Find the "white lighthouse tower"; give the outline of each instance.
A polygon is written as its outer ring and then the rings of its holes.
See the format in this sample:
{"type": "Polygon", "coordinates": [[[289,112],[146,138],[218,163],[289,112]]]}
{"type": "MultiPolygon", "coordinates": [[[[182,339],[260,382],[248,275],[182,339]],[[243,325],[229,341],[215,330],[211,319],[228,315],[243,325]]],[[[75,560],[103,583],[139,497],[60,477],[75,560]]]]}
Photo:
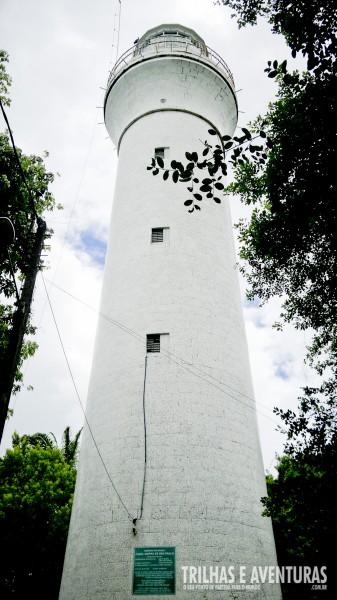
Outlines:
{"type": "Polygon", "coordinates": [[[160,597],[174,595],[177,600],[281,598],[279,584],[256,584],[255,592],[248,588],[252,567],[277,565],[271,521],[263,516],[260,498],[266,493],[244,325],[243,321],[229,208],[204,199],[202,210],[189,214],[183,203],[187,198],[185,186],[153,176],[146,168],[154,155],[161,156],[169,169],[172,158],[183,160],[186,151],[201,149],[210,127],[222,134],[233,134],[237,119],[237,106],[232,75],[223,60],[191,29],[172,23],[151,29],[116,64],[110,76],[105,99],[105,123],[119,154],[119,159],[98,326],[87,405],[87,420],[80,453],[77,483],[60,595],[60,600],[129,600],[137,596],[160,597]]]}

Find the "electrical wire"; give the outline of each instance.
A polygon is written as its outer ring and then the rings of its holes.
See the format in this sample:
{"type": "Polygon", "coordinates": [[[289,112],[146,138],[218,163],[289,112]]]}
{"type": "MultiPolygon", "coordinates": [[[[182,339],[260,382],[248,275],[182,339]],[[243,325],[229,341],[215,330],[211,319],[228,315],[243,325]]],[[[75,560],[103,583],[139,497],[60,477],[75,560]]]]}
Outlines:
{"type": "Polygon", "coordinates": [[[78,400],[82,410],[87,426],[93,441],[95,447],[103,467],[112,486],[121,504],[125,510],[130,520],[133,522],[134,520],[122,499],[109,473],[101,453],[96,442],[93,432],[89,423],[82,403],[80,397],[73,374],[70,365],[65,349],[55,315],[45,281],[45,280],[41,272],[41,275],[46,295],[58,336],[61,346],[66,362],[76,394],[78,400]]]}
{"type": "MultiPolygon", "coordinates": [[[[42,277],[47,297],[63,352],[83,414],[96,449],[110,482],[118,498],[133,524],[133,533],[136,534],[136,523],[142,518],[143,512],[145,491],[147,468],[147,436],[146,413],[145,403],[146,395],[147,356],[145,356],[143,391],[142,404],[143,412],[144,436],[144,461],[143,480],[139,516],[133,519],[116,488],[106,466],[98,447],[83,407],[64,347],[51,303],[43,276],[42,277]]],[[[172,353],[161,350],[161,354],[167,357],[180,367],[211,385],[229,397],[268,419],[278,426],[277,422],[258,410],[253,406],[251,406],[232,395],[204,377],[196,373],[189,368],[174,359],[172,353]]],[[[57,288],[82,304],[122,330],[136,339],[145,346],[145,340],[142,336],[128,327],[123,325],[114,319],[95,309],[88,304],[82,301],[56,284],[49,282],[57,288]]],[[[194,367],[179,357],[180,361],[184,362],[190,366],[194,367]]]]}
{"type": "Polygon", "coordinates": [[[147,356],[145,356],[144,371],[143,397],[143,412],[144,434],[144,465],[143,482],[141,500],[140,512],[139,516],[137,520],[139,520],[142,518],[143,510],[144,499],[145,489],[146,478],[147,464],[147,435],[146,414],[145,405],[146,387],[147,365],[147,356]]]}
{"type": "MultiPolygon", "coordinates": [[[[18,165],[21,176],[27,191],[31,206],[31,209],[34,217],[33,217],[29,226],[29,230],[31,233],[35,220],[36,220],[39,226],[45,224],[42,218],[37,213],[35,205],[35,201],[33,197],[32,193],[27,181],[15,143],[13,134],[10,126],[9,121],[2,102],[1,97],[0,98],[0,106],[5,122],[7,126],[16,161],[18,165]]],[[[15,285],[17,301],[21,300],[19,299],[19,293],[16,282],[10,252],[8,247],[7,249],[10,269],[13,280],[15,285]]],[[[16,399],[15,398],[13,409],[16,403],[16,399]]],[[[7,420],[4,427],[4,431],[7,424],[7,420]]],[[[26,362],[25,373],[27,368],[27,363],[26,362]]]]}
{"type": "Polygon", "coordinates": [[[121,0],[119,0],[119,15],[118,26],[117,37],[116,54],[116,63],[118,58],[119,44],[120,32],[121,14],[121,10],[122,4],[121,0]]]}
{"type": "MultiPolygon", "coordinates": [[[[161,349],[161,354],[166,357],[179,366],[219,390],[227,396],[239,403],[247,407],[279,426],[278,422],[266,415],[255,407],[237,398],[205,377],[212,377],[201,369],[168,351],[161,349]],[[202,375],[198,374],[187,367],[191,367],[200,371],[202,375]],[[176,357],[179,360],[175,360],[176,357]]],[[[82,304],[97,314],[104,319],[110,322],[119,328],[145,345],[144,337],[133,330],[91,306],[56,284],[52,282],[52,285],[82,304]]],[[[241,394],[256,404],[258,404],[267,410],[272,410],[262,404],[256,401],[252,397],[244,395],[240,391],[228,386],[230,390],[236,393],[241,394]]],[[[226,387],[226,384],[213,377],[214,380],[221,385],[226,387]]]]}
{"type": "Polygon", "coordinates": [[[13,265],[12,263],[10,251],[8,245],[7,248],[6,246],[9,264],[9,266],[10,272],[12,277],[15,289],[16,296],[17,300],[17,302],[20,302],[20,297],[16,281],[15,276],[13,265]]]}
{"type": "Polygon", "coordinates": [[[30,189],[27,182],[25,174],[23,170],[21,162],[17,152],[12,131],[10,127],[8,119],[0,97],[0,105],[3,116],[7,126],[14,152],[17,163],[24,183],[27,190],[31,205],[31,208],[35,218],[37,220],[40,218],[37,213],[35,206],[35,202],[30,189]]]}

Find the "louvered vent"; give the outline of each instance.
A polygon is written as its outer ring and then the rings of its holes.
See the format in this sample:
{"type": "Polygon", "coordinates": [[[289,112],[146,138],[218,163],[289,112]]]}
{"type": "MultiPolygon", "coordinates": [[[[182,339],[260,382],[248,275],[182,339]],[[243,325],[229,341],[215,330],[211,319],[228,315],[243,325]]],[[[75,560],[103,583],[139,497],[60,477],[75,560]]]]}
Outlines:
{"type": "Polygon", "coordinates": [[[152,228],[151,241],[152,242],[163,242],[163,228],[154,228],[153,230],[152,228]]]}
{"type": "Polygon", "coordinates": [[[160,334],[148,334],[147,337],[147,352],[149,353],[160,352],[160,334]]]}
{"type": "Polygon", "coordinates": [[[163,147],[159,147],[161,148],[155,148],[155,158],[161,158],[163,161],[165,158],[165,148],[163,147]]]}

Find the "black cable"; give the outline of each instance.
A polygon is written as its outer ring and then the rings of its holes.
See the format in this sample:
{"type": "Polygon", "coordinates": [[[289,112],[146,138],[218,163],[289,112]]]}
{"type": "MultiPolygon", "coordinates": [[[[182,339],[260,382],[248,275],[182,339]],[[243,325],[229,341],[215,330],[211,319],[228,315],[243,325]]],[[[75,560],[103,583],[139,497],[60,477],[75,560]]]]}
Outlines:
{"type": "Polygon", "coordinates": [[[15,277],[14,270],[11,258],[9,247],[7,245],[7,251],[9,263],[10,272],[14,283],[17,300],[18,304],[20,301],[20,297],[16,282],[15,277]]]}
{"type": "Polygon", "coordinates": [[[35,203],[30,189],[27,182],[22,166],[20,159],[18,155],[10,125],[2,103],[1,98],[0,99],[0,107],[8,129],[11,141],[16,159],[22,178],[26,187],[31,204],[32,211],[34,215],[37,220],[40,218],[36,212],[35,203]]]}
{"type": "MultiPolygon", "coordinates": [[[[256,408],[246,403],[232,395],[228,392],[207,379],[201,375],[193,371],[175,360],[171,357],[174,357],[199,371],[208,377],[213,379],[222,385],[243,396],[255,403],[272,412],[273,411],[253,398],[231,387],[212,376],[207,374],[198,367],[191,365],[181,357],[178,357],[171,353],[165,350],[160,350],[161,354],[165,356],[192,374],[198,377],[222,392],[229,397],[249,408],[279,426],[279,424],[273,419],[263,413],[256,408]]],[[[94,308],[54,283],[50,282],[56,287],[85,306],[130,335],[145,345],[145,338],[131,329],[94,308]]]]}
{"type": "Polygon", "coordinates": [[[143,483],[141,500],[140,513],[138,520],[142,518],[144,499],[145,487],[146,478],[147,464],[147,431],[146,420],[145,399],[146,387],[147,365],[147,354],[145,357],[144,375],[143,396],[143,411],[144,433],[144,470],[143,483]]]}
{"type": "MultiPolygon", "coordinates": [[[[139,334],[105,314],[91,306],[85,302],[75,296],[66,290],[49,280],[48,281],[55,287],[62,291],[94,312],[103,318],[111,322],[137,339],[143,343],[145,343],[143,337],[139,334]]],[[[211,375],[205,372],[199,367],[195,365],[192,365],[194,369],[196,369],[211,379],[213,379],[222,385],[229,388],[232,391],[258,404],[267,410],[273,412],[270,408],[258,402],[252,397],[232,387],[211,375]]],[[[159,351],[164,355],[175,358],[190,365],[190,364],[181,357],[174,354],[166,350],[159,351]]]]}
{"type": "Polygon", "coordinates": [[[75,391],[83,413],[87,426],[92,438],[95,447],[102,464],[110,482],[121,504],[125,510],[129,518],[133,522],[134,520],[130,513],[117,490],[109,473],[97,444],[91,428],[84,410],[80,397],[72,372],[67,356],[62,340],[55,316],[45,282],[43,275],[41,274],[46,294],[52,315],[62,349],[68,368],[74,387],[75,391]]]}

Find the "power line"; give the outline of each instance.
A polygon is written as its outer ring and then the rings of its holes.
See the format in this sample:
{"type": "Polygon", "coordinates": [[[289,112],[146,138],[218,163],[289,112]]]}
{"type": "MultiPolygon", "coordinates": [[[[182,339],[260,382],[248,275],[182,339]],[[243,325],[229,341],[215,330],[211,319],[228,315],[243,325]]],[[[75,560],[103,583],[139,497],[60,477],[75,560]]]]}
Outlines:
{"type": "Polygon", "coordinates": [[[36,211],[35,202],[30,189],[27,182],[17,150],[15,144],[14,139],[5,110],[4,109],[3,104],[0,97],[0,105],[3,116],[7,126],[14,152],[17,163],[24,183],[27,190],[31,205],[32,213],[33,211],[34,216],[37,220],[40,219],[36,211]]]}
{"type": "Polygon", "coordinates": [[[121,0],[119,0],[119,12],[118,29],[117,38],[116,55],[116,62],[118,58],[119,44],[120,33],[121,15],[121,11],[122,5],[121,0]]]}
{"type": "Polygon", "coordinates": [[[5,425],[6,419],[15,379],[15,374],[18,367],[30,314],[31,306],[37,273],[40,267],[41,254],[43,245],[46,235],[46,223],[37,213],[33,196],[27,181],[15,143],[12,131],[0,96],[0,106],[5,122],[7,126],[15,157],[23,183],[27,191],[33,217],[29,220],[27,216],[29,236],[33,236],[33,242],[30,255],[27,259],[27,267],[25,270],[22,287],[19,294],[16,284],[14,269],[12,263],[9,249],[7,244],[7,249],[9,264],[9,269],[14,282],[17,299],[16,303],[17,307],[12,316],[12,325],[8,339],[8,346],[5,353],[2,366],[3,372],[3,377],[1,377],[0,394],[0,440],[1,440],[5,425]],[[33,231],[35,220],[37,225],[35,232],[33,231]]]}
{"type": "Polygon", "coordinates": [[[145,406],[146,388],[147,364],[147,355],[145,356],[144,371],[143,396],[143,413],[144,435],[144,463],[143,482],[141,500],[140,512],[139,516],[137,520],[139,520],[142,518],[145,489],[146,478],[147,466],[147,435],[146,412],[145,406]]]}
{"type": "Polygon", "coordinates": [[[104,469],[113,488],[121,504],[125,510],[128,515],[129,519],[133,522],[134,520],[122,499],[109,473],[100,451],[97,444],[88,420],[82,403],[80,397],[69,362],[62,339],[58,325],[56,319],[52,306],[43,275],[41,272],[42,279],[50,309],[59,339],[66,362],[76,394],[82,410],[87,426],[92,438],[95,447],[104,469]]]}
{"type": "MultiPolygon", "coordinates": [[[[256,401],[251,397],[244,394],[238,390],[229,386],[223,382],[209,375],[199,367],[189,363],[182,358],[177,356],[170,352],[165,350],[160,350],[161,354],[171,360],[176,364],[187,371],[203,380],[237,402],[253,410],[257,413],[269,420],[278,426],[280,424],[260,411],[255,407],[237,398],[208,379],[205,378],[208,377],[213,379],[222,386],[227,387],[236,393],[240,394],[255,403],[270,411],[270,409],[261,403],[256,401]],[[193,371],[189,367],[199,370],[202,375],[199,374],[193,371]]],[[[145,341],[143,336],[109,316],[99,311],[56,284],[52,282],[49,282],[54,286],[91,310],[103,318],[116,326],[145,345],[145,341]]]]}
{"type": "MultiPolygon", "coordinates": [[[[109,65],[111,65],[113,60],[113,56],[114,50],[112,49],[116,48],[114,62],[117,62],[119,47],[120,26],[121,20],[121,0],[116,0],[116,2],[120,7],[116,6],[114,14],[113,31],[112,42],[111,46],[112,50],[111,51],[109,65]],[[117,34],[117,41],[115,45],[115,40],[117,34]]],[[[105,87],[101,89],[106,89],[105,87]]]]}

